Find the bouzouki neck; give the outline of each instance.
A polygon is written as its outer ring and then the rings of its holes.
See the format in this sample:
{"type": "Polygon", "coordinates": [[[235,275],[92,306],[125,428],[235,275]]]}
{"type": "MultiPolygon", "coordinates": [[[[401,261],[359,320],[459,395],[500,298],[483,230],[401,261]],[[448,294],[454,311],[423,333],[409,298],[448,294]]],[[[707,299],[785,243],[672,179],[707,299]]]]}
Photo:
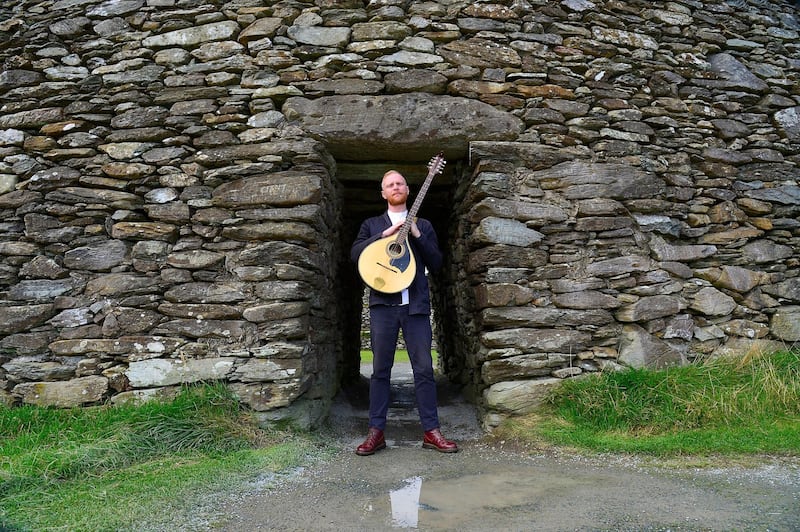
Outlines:
{"type": "Polygon", "coordinates": [[[428,165],[429,170],[425,180],[419,191],[411,208],[408,212],[407,217],[403,225],[400,229],[397,234],[396,242],[401,243],[405,242],[424,198],[432,182],[433,178],[436,174],[441,172],[446,162],[442,152],[440,152],[432,158],[428,165]]]}

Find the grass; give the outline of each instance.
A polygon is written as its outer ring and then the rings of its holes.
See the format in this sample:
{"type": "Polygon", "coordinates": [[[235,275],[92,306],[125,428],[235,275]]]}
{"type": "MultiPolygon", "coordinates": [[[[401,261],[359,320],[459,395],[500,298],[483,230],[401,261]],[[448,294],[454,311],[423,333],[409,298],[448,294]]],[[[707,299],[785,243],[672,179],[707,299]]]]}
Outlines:
{"type": "Polygon", "coordinates": [[[186,388],[173,402],[131,406],[105,407],[64,410],[26,406],[12,409],[0,407],[0,530],[123,530],[142,529],[144,523],[160,529],[168,529],[170,520],[191,511],[198,494],[229,490],[262,477],[265,473],[281,471],[308,460],[310,454],[319,452],[319,447],[310,437],[287,431],[261,429],[252,424],[224,386],[203,385],[186,388]]]}
{"type": "MultiPolygon", "coordinates": [[[[373,353],[369,350],[360,350],[360,356],[361,364],[371,364],[373,360],[373,353]]],[[[402,350],[398,349],[395,354],[395,362],[403,362],[408,363],[410,362],[407,350],[402,350]]],[[[433,349],[432,353],[433,364],[436,368],[438,357],[438,352],[433,349]]]]}
{"type": "Polygon", "coordinates": [[[800,454],[800,353],[788,351],[764,355],[753,354],[740,358],[719,358],[696,364],[656,371],[636,369],[590,375],[586,378],[567,380],[553,392],[544,408],[530,415],[510,420],[498,430],[500,436],[606,452],[644,453],[653,455],[714,454],[800,454]]]}

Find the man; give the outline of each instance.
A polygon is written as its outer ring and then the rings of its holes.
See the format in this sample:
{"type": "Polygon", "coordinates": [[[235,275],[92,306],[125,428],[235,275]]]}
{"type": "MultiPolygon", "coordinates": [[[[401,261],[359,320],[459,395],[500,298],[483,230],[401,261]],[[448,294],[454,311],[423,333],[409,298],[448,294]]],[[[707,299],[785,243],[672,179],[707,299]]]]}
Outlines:
{"type": "MultiPolygon", "coordinates": [[[[442,435],[439,424],[436,386],[431,355],[432,331],[430,321],[430,297],[425,269],[435,271],[441,267],[442,257],[435,231],[429,221],[420,218],[411,225],[408,241],[417,263],[416,273],[410,286],[401,292],[389,294],[370,289],[369,297],[371,344],[373,355],[373,370],[370,381],[370,409],[369,432],[365,441],[357,447],[356,453],[362,456],[371,455],[386,447],[384,433],[390,397],[390,379],[399,332],[402,330],[412,367],[419,415],[424,434],[422,447],[448,453],[457,452],[459,447],[442,435]]],[[[408,212],[406,204],[410,192],[405,179],[398,171],[391,170],[384,174],[381,184],[381,196],[387,203],[387,211],[380,216],[369,218],[363,222],[351,249],[351,259],[356,263],[364,249],[376,240],[393,235],[403,226],[408,212]]]]}

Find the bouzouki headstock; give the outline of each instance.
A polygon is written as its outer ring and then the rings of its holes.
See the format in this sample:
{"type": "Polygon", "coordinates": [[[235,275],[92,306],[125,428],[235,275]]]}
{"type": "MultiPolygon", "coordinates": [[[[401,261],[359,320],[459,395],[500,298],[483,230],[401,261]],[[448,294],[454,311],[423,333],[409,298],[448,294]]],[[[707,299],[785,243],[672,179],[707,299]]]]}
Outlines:
{"type": "Polygon", "coordinates": [[[431,158],[430,162],[428,163],[429,175],[441,174],[446,163],[443,152],[441,150],[438,154],[431,158]]]}

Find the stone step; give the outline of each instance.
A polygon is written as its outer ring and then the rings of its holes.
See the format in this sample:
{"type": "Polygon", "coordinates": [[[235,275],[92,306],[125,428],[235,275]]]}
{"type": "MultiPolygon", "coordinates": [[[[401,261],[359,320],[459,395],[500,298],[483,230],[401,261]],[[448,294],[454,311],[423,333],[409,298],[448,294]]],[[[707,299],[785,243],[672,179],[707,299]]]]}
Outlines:
{"type": "MultiPolygon", "coordinates": [[[[387,418],[386,438],[389,445],[419,445],[423,437],[416,405],[413,380],[410,364],[396,364],[392,376],[391,400],[387,418]]],[[[369,420],[369,368],[362,368],[362,375],[358,381],[342,388],[334,401],[329,419],[329,426],[349,444],[359,444],[366,433],[369,420]]],[[[439,398],[439,416],[443,431],[449,439],[468,440],[480,438],[482,433],[474,406],[466,401],[458,389],[443,377],[437,376],[437,390],[439,398]]]]}

